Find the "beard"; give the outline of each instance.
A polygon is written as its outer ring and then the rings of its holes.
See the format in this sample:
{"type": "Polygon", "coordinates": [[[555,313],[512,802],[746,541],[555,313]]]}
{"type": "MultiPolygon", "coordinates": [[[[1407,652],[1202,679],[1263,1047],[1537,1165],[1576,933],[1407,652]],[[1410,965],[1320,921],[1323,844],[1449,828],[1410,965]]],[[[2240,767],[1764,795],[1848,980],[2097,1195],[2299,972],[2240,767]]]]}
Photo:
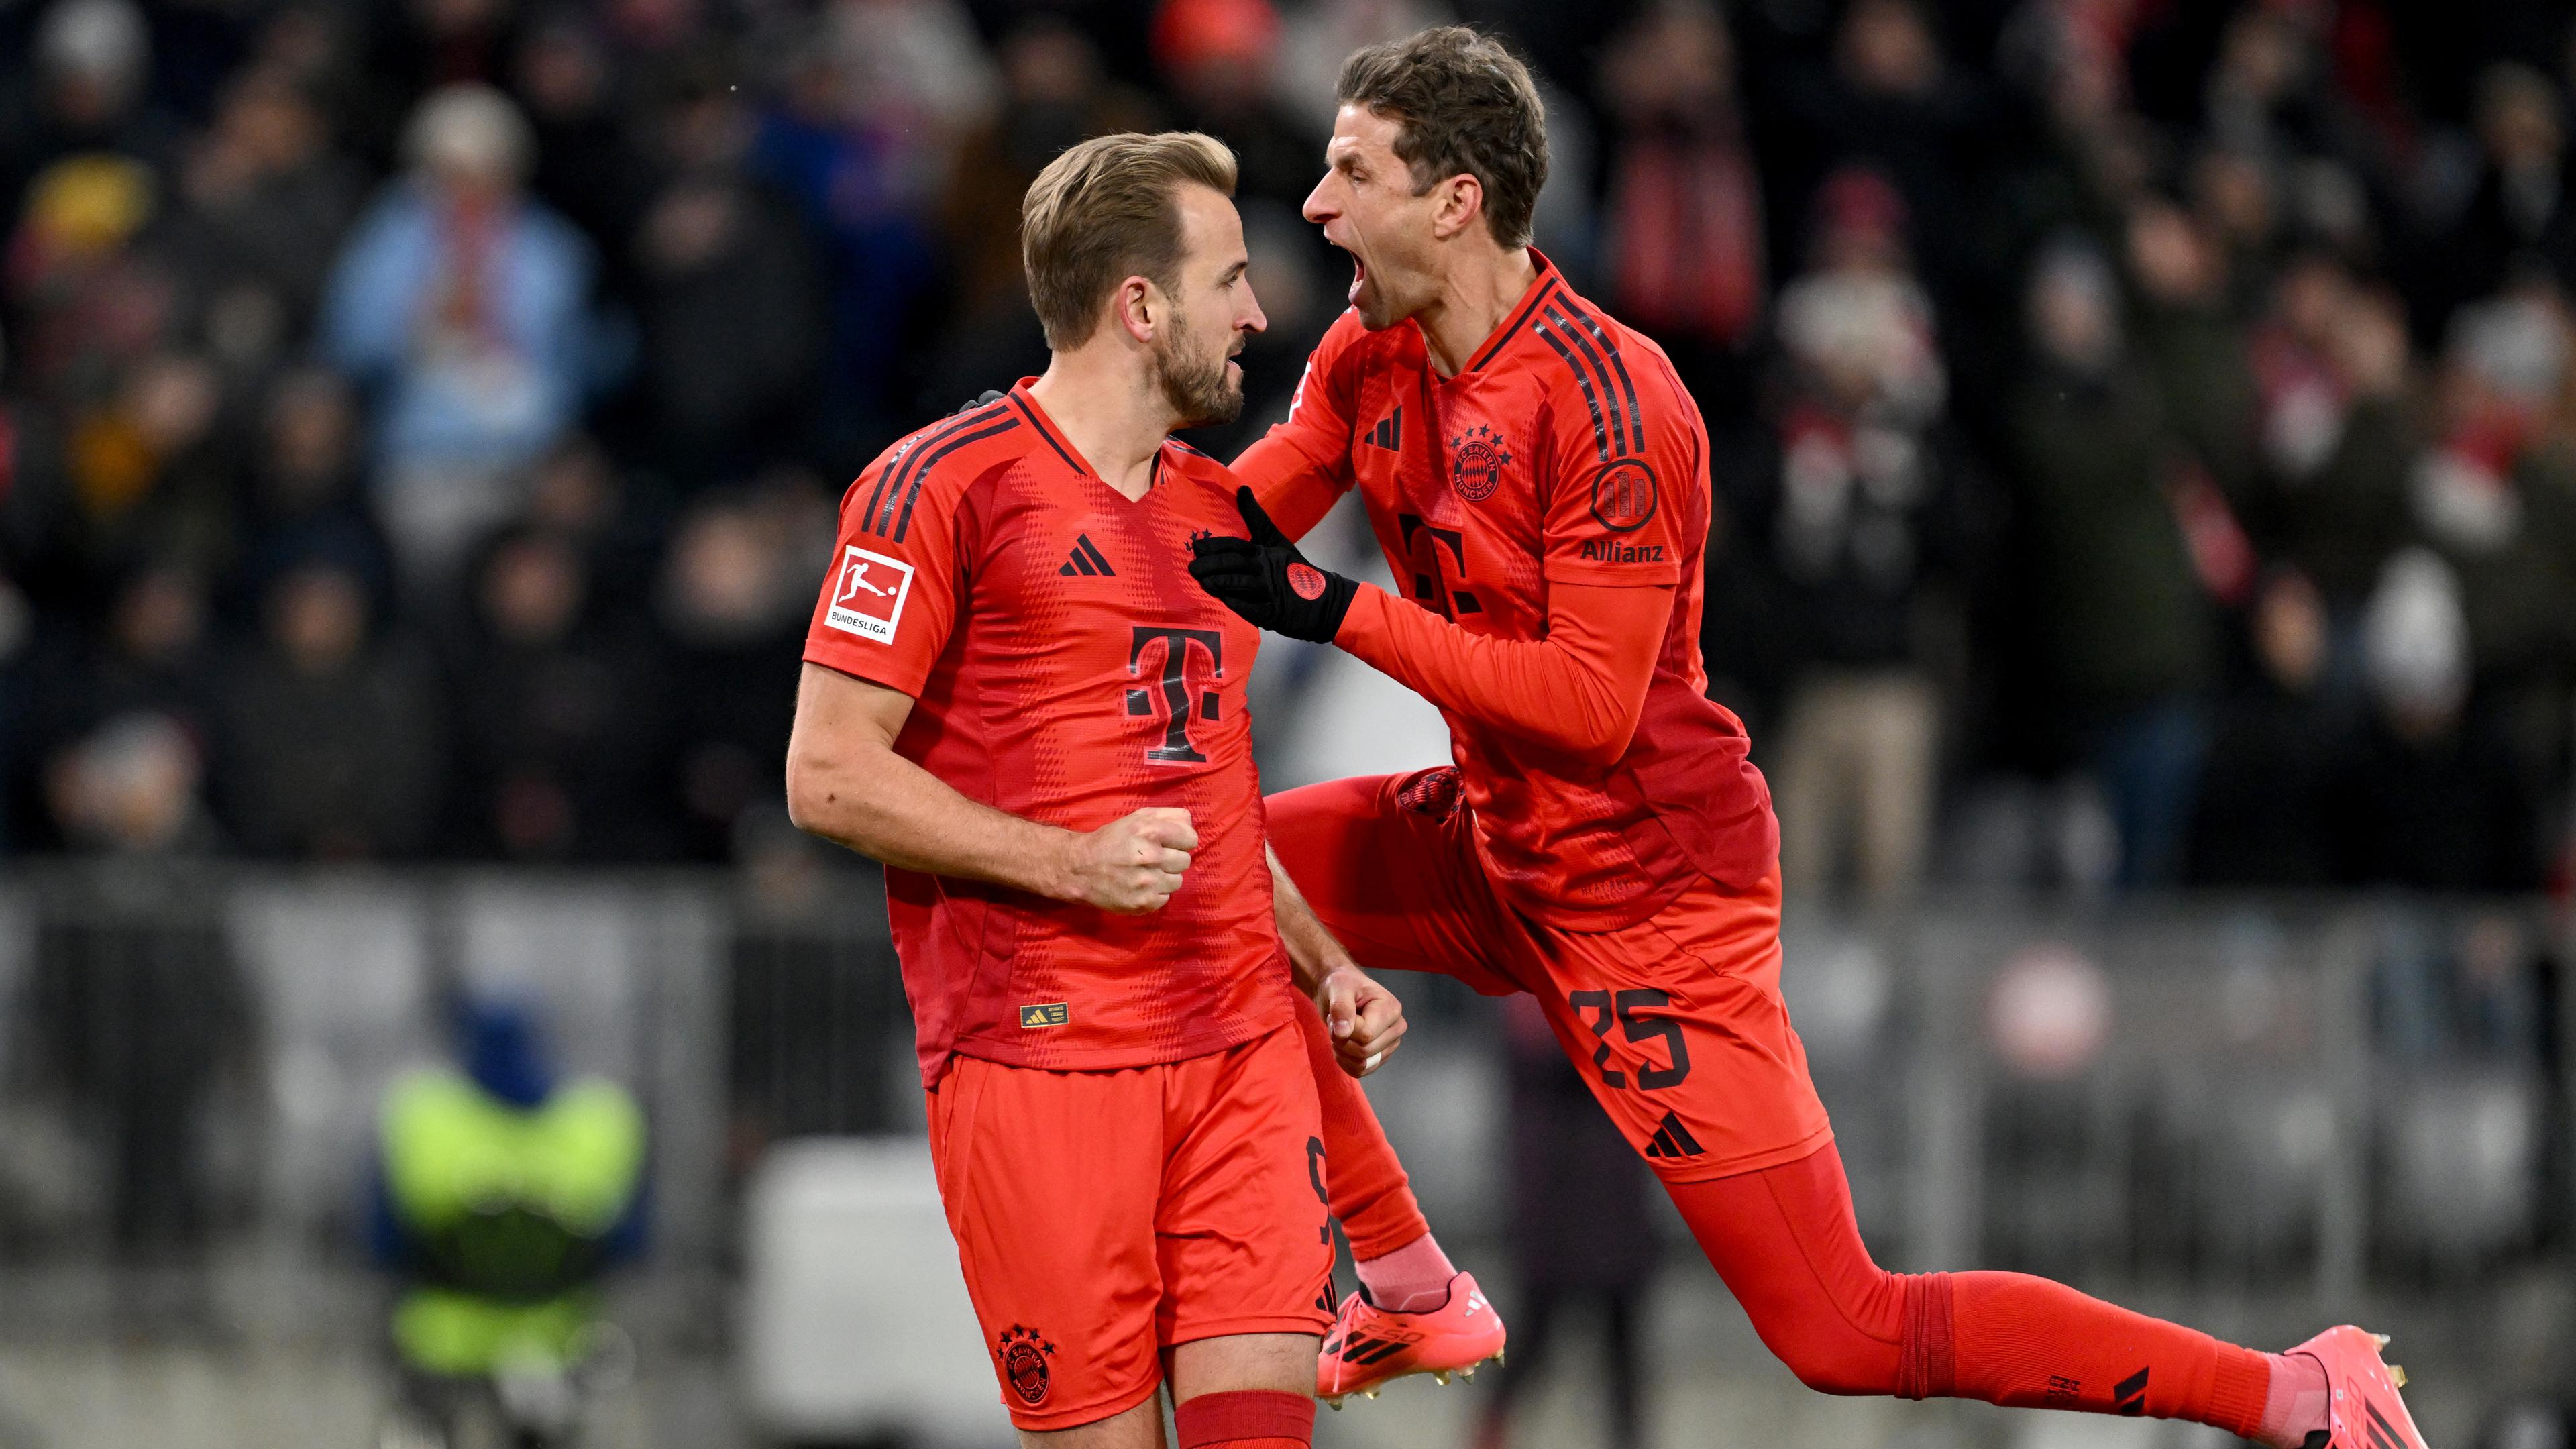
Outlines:
{"type": "MultiPolygon", "coordinates": [[[[1226,353],[1189,354],[1179,346],[1156,345],[1153,355],[1153,375],[1156,385],[1179,418],[1178,429],[1218,426],[1234,422],[1244,407],[1244,394],[1240,384],[1229,375],[1226,353]]],[[[1173,330],[1183,336],[1189,334],[1185,318],[1175,315],[1173,330]]]]}

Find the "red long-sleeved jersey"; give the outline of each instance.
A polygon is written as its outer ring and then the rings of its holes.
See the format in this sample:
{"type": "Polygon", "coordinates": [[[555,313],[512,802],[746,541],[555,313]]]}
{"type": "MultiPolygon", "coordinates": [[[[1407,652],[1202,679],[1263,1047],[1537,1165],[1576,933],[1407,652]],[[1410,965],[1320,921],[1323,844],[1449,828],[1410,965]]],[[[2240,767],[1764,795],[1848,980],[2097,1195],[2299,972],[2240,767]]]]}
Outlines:
{"type": "Polygon", "coordinates": [[[1710,501],[1706,428],[1659,347],[1579,298],[1535,249],[1539,277],[1457,377],[1440,378],[1412,321],[1371,334],[1351,312],[1335,323],[1311,359],[1290,415],[1233,464],[1283,530],[1300,536],[1354,485],[1406,600],[1363,585],[1335,641],[1441,707],[1487,866],[1521,911],[1549,924],[1600,930],[1642,918],[1701,875],[1739,889],[1761,879],[1776,859],[1778,829],[1740,721],[1709,699],[1697,640],[1710,501]]]}

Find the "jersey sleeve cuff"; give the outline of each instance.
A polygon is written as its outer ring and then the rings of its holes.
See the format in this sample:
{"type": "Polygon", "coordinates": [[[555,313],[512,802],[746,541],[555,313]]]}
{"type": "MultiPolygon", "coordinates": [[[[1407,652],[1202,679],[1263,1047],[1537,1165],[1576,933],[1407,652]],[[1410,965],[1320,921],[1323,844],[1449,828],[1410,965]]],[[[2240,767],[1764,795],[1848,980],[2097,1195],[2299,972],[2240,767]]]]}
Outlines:
{"type": "Polygon", "coordinates": [[[1361,581],[1357,585],[1350,604],[1334,637],[1335,645],[1367,662],[1376,663],[1373,646],[1385,637],[1387,628],[1383,610],[1392,602],[1384,591],[1372,583],[1361,581]]]}
{"type": "Polygon", "coordinates": [[[809,641],[803,655],[804,661],[919,699],[928,671],[908,668],[901,661],[880,654],[871,658],[863,649],[838,647],[829,641],[809,641]]]}

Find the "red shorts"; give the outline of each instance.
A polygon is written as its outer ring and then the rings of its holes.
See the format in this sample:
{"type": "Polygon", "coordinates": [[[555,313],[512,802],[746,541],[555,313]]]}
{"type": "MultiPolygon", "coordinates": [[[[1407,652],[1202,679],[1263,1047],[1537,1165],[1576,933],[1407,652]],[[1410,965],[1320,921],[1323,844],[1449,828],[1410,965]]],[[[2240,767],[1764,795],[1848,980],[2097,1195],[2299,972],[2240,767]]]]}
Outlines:
{"type": "Polygon", "coordinates": [[[1302,1036],[1291,1027],[1210,1055],[1111,1072],[1015,1068],[959,1055],[928,1100],[930,1140],[945,1211],[1012,1422],[1024,1430],[1061,1430],[1111,1417],[1148,1399],[1162,1383],[1161,1349],[1198,1339],[1249,1333],[1321,1334],[1332,1322],[1329,1237],[1317,1097],[1302,1036]]]}
{"type": "Polygon", "coordinates": [[[1832,1140],[1831,1128],[1779,990],[1780,881],[1776,867],[1758,886],[1739,894],[1704,879],[1636,924],[1583,933],[1543,924],[1518,913],[1492,886],[1482,866],[1465,804],[1410,809],[1397,798],[1406,775],[1337,780],[1268,797],[1269,841],[1315,912],[1364,966],[1450,974],[1487,995],[1530,991],[1611,1119],[1664,1179],[1683,1183],[1749,1172],[1805,1157],[1832,1140]]]}

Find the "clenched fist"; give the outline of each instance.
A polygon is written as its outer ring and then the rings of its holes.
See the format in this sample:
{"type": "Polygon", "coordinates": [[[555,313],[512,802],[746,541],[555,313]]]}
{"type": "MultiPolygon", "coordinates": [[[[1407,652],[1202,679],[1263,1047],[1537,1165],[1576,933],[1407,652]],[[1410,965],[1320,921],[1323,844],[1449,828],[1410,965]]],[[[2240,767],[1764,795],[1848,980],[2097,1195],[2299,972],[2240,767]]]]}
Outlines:
{"type": "Polygon", "coordinates": [[[1326,972],[1313,993],[1342,1071],[1355,1078],[1364,1077],[1375,1070],[1394,1051],[1407,1030],[1402,1004],[1394,995],[1354,965],[1343,965],[1326,972]]]}
{"type": "Polygon", "coordinates": [[[1064,869],[1067,885],[1063,895],[1115,913],[1140,914],[1160,909],[1181,884],[1199,840],[1187,810],[1175,808],[1142,808],[1101,828],[1071,837],[1064,869]]]}

